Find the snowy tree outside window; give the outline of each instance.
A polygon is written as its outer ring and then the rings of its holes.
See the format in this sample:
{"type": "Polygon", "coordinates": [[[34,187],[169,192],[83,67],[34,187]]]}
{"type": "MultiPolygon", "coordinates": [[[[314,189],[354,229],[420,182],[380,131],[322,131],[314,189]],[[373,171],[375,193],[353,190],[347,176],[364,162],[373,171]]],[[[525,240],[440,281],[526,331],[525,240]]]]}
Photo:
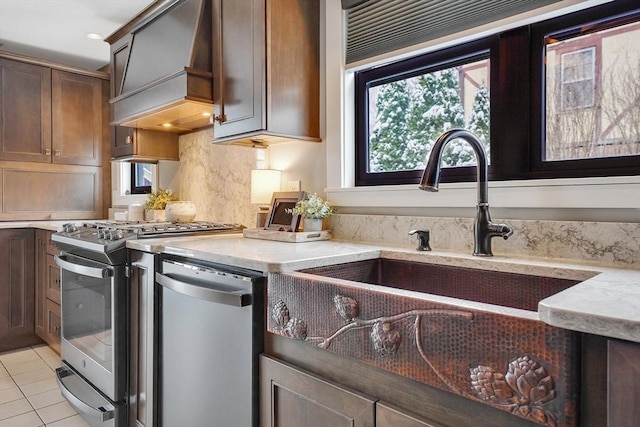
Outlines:
{"type": "MultiPolygon", "coordinates": [[[[485,59],[478,61],[372,87],[369,90],[369,172],[387,172],[423,169],[426,164],[427,157],[436,139],[447,130],[454,128],[467,128],[479,138],[488,153],[490,152],[489,117],[490,110],[488,81],[489,71],[489,61],[485,59]]],[[[446,167],[466,166],[475,164],[474,154],[470,146],[462,141],[452,141],[445,149],[442,159],[442,165],[446,167]]]]}

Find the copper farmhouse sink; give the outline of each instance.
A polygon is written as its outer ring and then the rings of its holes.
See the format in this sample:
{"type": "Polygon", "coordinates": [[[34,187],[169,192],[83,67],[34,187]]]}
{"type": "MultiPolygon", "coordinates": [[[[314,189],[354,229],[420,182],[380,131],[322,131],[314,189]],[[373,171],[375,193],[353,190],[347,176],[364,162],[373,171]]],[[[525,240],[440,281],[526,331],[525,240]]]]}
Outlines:
{"type": "Polygon", "coordinates": [[[306,273],[418,292],[438,295],[532,311],[537,311],[538,302],[543,299],[577,284],[576,280],[519,274],[452,266],[382,258],[303,270],[306,273]]]}
{"type": "Polygon", "coordinates": [[[538,317],[537,304],[541,300],[585,280],[588,273],[566,271],[559,273],[537,274],[495,270],[495,265],[490,269],[397,259],[392,256],[381,256],[374,259],[313,268],[293,273],[271,273],[268,280],[268,331],[349,357],[487,405],[544,426],[579,426],[579,333],[546,325],[538,317]]]}

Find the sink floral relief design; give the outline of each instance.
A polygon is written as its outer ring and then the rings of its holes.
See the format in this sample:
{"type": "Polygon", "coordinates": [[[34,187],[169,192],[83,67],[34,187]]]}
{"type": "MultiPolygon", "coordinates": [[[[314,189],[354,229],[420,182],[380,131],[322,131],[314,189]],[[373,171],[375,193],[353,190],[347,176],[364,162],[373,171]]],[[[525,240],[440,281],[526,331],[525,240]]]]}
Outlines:
{"type": "MultiPolygon", "coordinates": [[[[521,346],[519,342],[507,344],[508,349],[499,348],[492,354],[483,351],[488,337],[494,340],[500,336],[500,331],[487,331],[482,328],[495,328],[495,323],[487,322],[486,313],[440,304],[400,304],[392,298],[387,305],[371,298],[365,293],[354,292],[350,297],[342,289],[326,284],[321,285],[322,304],[317,301],[317,287],[299,299],[289,289],[279,288],[279,281],[270,280],[268,288],[271,321],[268,330],[273,333],[328,350],[344,356],[355,358],[364,362],[465,397],[548,427],[576,426],[573,396],[576,385],[568,384],[569,392],[558,390],[552,372],[558,371],[552,362],[533,354],[532,347],[521,346]],[[292,316],[289,306],[295,309],[292,316]]],[[[505,334],[504,339],[511,342],[511,337],[505,334]]],[[[549,351],[541,351],[542,355],[549,355],[549,351]]],[[[569,352],[568,357],[574,357],[575,353],[569,352]]],[[[563,341],[552,338],[557,344],[563,341]]],[[[504,347],[500,344],[493,347],[504,347]]]]}

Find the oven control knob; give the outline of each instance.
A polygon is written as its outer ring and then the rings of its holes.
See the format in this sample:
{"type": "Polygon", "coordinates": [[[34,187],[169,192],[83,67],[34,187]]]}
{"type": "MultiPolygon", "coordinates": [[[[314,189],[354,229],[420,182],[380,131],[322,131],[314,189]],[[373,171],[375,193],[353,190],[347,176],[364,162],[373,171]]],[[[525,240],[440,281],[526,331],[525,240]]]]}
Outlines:
{"type": "Polygon", "coordinates": [[[65,223],[67,224],[63,224],[63,231],[69,233],[77,231],[77,227],[75,224],[71,223],[65,223]]]}

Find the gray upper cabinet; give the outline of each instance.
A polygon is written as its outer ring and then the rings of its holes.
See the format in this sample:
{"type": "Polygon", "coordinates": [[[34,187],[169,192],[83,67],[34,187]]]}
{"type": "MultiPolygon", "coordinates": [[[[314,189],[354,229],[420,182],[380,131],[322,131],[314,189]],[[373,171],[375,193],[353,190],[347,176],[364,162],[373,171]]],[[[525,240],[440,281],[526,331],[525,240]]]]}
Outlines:
{"type": "Polygon", "coordinates": [[[214,126],[214,142],[246,142],[253,145],[257,142],[269,143],[286,138],[320,141],[319,110],[319,2],[304,0],[221,0],[213,2],[213,30],[214,112],[216,120],[214,126]]]}

